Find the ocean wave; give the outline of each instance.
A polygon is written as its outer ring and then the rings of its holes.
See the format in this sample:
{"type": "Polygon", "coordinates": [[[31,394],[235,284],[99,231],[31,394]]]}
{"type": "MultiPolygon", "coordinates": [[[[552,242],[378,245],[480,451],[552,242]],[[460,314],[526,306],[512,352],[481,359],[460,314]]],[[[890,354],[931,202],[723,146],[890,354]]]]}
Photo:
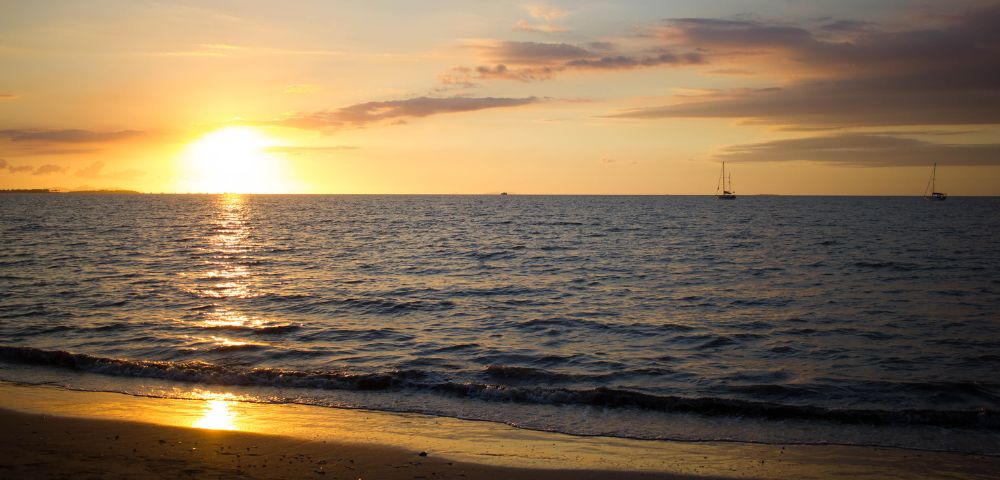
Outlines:
{"type": "Polygon", "coordinates": [[[549,371],[542,369],[518,366],[500,365],[488,365],[484,372],[487,377],[495,379],[519,382],[533,382],[537,381],[552,382],[561,382],[575,379],[573,375],[549,371]]]}
{"type": "MultiPolygon", "coordinates": [[[[144,361],[108,358],[56,350],[44,350],[30,347],[0,346],[0,359],[5,361],[116,376],[160,379],[202,384],[338,390],[381,391],[418,390],[476,400],[533,404],[580,405],[601,408],[632,408],[658,412],[693,414],[704,416],[749,417],[770,420],[793,420],[877,426],[916,425],[1000,431],[1000,412],[986,408],[971,410],[938,410],[916,409],[890,410],[866,409],[833,409],[815,406],[786,404],[713,397],[690,398],[670,395],[656,395],[618,388],[602,387],[583,389],[540,387],[516,387],[497,384],[443,381],[422,370],[396,370],[374,373],[356,373],[340,371],[304,371],[219,365],[197,361],[186,362],[144,361]]],[[[556,379],[559,374],[531,368],[490,365],[485,374],[498,379],[529,376],[535,380],[556,379]]],[[[789,395],[788,387],[759,385],[747,387],[771,395],[789,395]]],[[[948,389],[982,389],[974,385],[947,384],[948,389]]],[[[907,385],[911,388],[933,388],[927,384],[907,385]]]]}

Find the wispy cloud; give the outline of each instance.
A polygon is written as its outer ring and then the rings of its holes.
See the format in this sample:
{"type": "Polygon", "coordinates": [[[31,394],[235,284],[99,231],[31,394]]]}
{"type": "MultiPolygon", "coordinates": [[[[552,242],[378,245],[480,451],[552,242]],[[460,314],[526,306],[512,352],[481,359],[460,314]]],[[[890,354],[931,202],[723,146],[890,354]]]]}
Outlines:
{"type": "Polygon", "coordinates": [[[0,101],[5,100],[11,100],[17,98],[17,96],[12,94],[0,93],[0,101]]]}
{"type": "Polygon", "coordinates": [[[35,175],[45,175],[64,172],[68,169],[62,166],[51,164],[47,164],[36,167],[27,165],[13,165],[4,159],[0,159],[0,170],[4,169],[8,170],[11,174],[28,173],[35,175]]]}
{"type": "Polygon", "coordinates": [[[535,33],[551,34],[556,33],[563,33],[567,31],[567,29],[558,25],[549,23],[532,23],[525,20],[518,20],[513,24],[512,29],[516,31],[535,33]]]}
{"type": "Polygon", "coordinates": [[[117,141],[142,136],[143,132],[132,130],[109,131],[103,132],[78,129],[46,130],[28,129],[9,129],[0,131],[0,138],[5,138],[14,142],[55,143],[100,143],[117,141]]]}
{"type": "Polygon", "coordinates": [[[51,164],[46,164],[35,168],[32,174],[38,176],[43,175],[47,175],[57,173],[61,173],[67,170],[67,167],[51,164]]]}
{"type": "Polygon", "coordinates": [[[394,120],[399,121],[408,118],[418,118],[442,114],[468,112],[489,109],[517,107],[540,102],[538,97],[514,98],[482,97],[419,97],[404,100],[369,102],[357,104],[337,109],[302,113],[291,116],[276,123],[299,128],[318,129],[349,127],[359,127],[374,123],[394,120]]]}
{"type": "Polygon", "coordinates": [[[832,20],[821,26],[822,29],[830,31],[847,32],[856,32],[868,30],[876,27],[877,25],[871,22],[842,19],[837,20],[832,20]]]}
{"type": "Polygon", "coordinates": [[[557,64],[582,58],[590,58],[596,56],[593,52],[581,47],[565,43],[522,42],[518,41],[506,41],[480,47],[480,52],[486,56],[492,61],[520,65],[548,65],[557,64]]]}
{"type": "Polygon", "coordinates": [[[536,4],[534,5],[526,5],[524,8],[529,15],[534,18],[549,21],[554,20],[568,16],[569,12],[563,9],[548,5],[536,4]]]}
{"type": "Polygon", "coordinates": [[[563,43],[522,42],[505,41],[479,47],[479,53],[492,64],[473,67],[460,66],[454,68],[447,74],[440,77],[441,83],[470,86],[481,80],[516,80],[524,82],[547,80],[561,73],[572,70],[580,71],[625,70],[662,66],[700,65],[706,62],[705,57],[699,52],[677,53],[665,51],[630,54],[614,54],[615,46],[608,42],[591,42],[585,47],[563,43]]]}
{"type": "Polygon", "coordinates": [[[134,169],[121,170],[112,172],[104,172],[105,163],[102,161],[96,161],[88,166],[80,169],[75,172],[76,177],[89,178],[109,179],[118,180],[128,180],[137,178],[145,175],[145,172],[134,169]]]}
{"type": "Polygon", "coordinates": [[[516,31],[533,33],[548,34],[554,34],[567,32],[567,29],[553,22],[553,21],[568,16],[569,12],[560,8],[546,5],[525,5],[524,9],[532,19],[532,21],[521,19],[513,24],[512,29],[516,31]]]}
{"type": "Polygon", "coordinates": [[[1000,166],[1000,144],[957,144],[937,143],[892,135],[885,133],[850,133],[779,140],[726,147],[716,158],[730,162],[771,162],[804,161],[832,164],[879,167],[929,165],[935,162],[954,165],[983,165],[1000,166]]]}

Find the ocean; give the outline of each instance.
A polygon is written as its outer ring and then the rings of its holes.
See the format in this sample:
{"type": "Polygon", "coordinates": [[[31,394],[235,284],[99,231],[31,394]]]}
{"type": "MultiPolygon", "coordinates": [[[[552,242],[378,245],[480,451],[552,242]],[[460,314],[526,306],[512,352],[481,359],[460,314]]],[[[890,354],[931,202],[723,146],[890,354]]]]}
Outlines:
{"type": "Polygon", "coordinates": [[[238,400],[417,413],[506,423],[527,429],[644,439],[876,445],[1000,455],[1000,198],[952,198],[929,203],[918,197],[741,197],[731,203],[698,196],[352,196],[4,194],[0,200],[0,380],[160,397],[203,398],[224,393],[238,400]]]}

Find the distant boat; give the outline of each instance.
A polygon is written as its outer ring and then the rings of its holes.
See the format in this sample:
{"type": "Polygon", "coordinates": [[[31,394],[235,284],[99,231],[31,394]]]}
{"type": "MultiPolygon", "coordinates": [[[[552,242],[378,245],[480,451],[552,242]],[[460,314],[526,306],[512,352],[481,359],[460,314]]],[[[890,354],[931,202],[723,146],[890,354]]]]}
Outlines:
{"type": "Polygon", "coordinates": [[[925,187],[924,198],[931,201],[943,201],[947,199],[947,193],[936,192],[935,184],[936,180],[936,163],[934,163],[932,169],[932,174],[928,183],[928,187],[925,187]],[[928,190],[931,191],[929,195],[927,194],[928,190]]]}
{"type": "Polygon", "coordinates": [[[731,173],[728,179],[728,187],[727,184],[727,179],[725,169],[725,162],[722,163],[722,171],[717,188],[715,198],[722,200],[733,200],[736,198],[735,193],[732,189],[731,180],[731,173]],[[720,189],[722,193],[719,193],[720,189]]]}
{"type": "Polygon", "coordinates": [[[506,196],[509,194],[506,192],[501,192],[500,195],[502,196],[506,196]]]}

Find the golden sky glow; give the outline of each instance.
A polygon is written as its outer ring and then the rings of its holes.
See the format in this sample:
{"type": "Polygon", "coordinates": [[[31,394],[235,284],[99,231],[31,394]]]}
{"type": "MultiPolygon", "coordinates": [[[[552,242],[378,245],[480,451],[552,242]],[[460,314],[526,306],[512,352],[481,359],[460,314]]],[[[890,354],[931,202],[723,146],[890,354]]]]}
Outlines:
{"type": "Polygon", "coordinates": [[[938,184],[951,195],[1000,195],[1000,83],[995,64],[1000,41],[1000,2],[981,0],[910,2],[740,0],[595,2],[334,2],[141,2],[105,0],[97,2],[8,2],[0,21],[0,188],[131,189],[147,192],[321,193],[477,193],[712,194],[721,160],[732,169],[734,185],[739,193],[921,195],[932,162],[939,162],[938,184]]]}

